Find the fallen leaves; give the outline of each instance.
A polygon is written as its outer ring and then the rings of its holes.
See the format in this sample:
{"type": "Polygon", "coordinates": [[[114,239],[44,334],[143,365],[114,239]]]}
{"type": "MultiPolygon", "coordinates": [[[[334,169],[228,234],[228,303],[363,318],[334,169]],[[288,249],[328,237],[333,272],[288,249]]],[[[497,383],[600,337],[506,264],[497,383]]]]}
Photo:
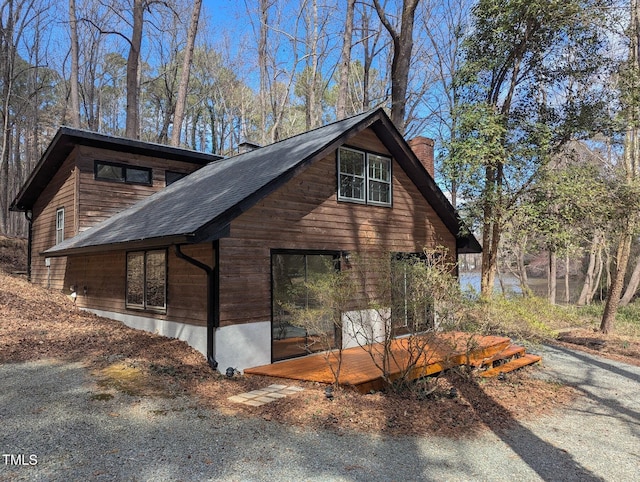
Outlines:
{"type": "MultiPolygon", "coordinates": [[[[208,408],[223,416],[236,417],[258,417],[270,422],[333,431],[340,434],[350,431],[404,435],[434,434],[453,437],[468,436],[488,428],[499,429],[570,402],[574,396],[571,389],[528,377],[527,373],[510,374],[504,381],[496,380],[479,381],[465,375],[453,373],[428,381],[428,389],[406,394],[378,393],[363,395],[348,389],[334,389],[332,401],[326,398],[324,385],[309,383],[297,383],[306,390],[260,407],[241,406],[228,400],[230,396],[267,386],[280,380],[256,376],[242,376],[229,380],[209,368],[203,356],[184,342],[133,329],[113,320],[101,318],[77,309],[65,295],[30,284],[25,279],[0,272],[0,364],[50,358],[83,363],[90,369],[102,394],[117,390],[139,397],[188,395],[201,407],[208,408]]],[[[96,398],[92,403],[102,403],[96,398]]]]}

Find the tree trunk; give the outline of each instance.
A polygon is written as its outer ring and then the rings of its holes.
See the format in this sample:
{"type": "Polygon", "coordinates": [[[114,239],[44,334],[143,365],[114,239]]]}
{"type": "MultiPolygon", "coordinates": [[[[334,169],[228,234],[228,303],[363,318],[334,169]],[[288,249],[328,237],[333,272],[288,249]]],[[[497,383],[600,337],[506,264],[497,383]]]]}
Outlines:
{"type": "Polygon", "coordinates": [[[497,270],[498,241],[495,237],[495,221],[490,221],[489,218],[494,211],[488,209],[485,213],[485,219],[483,233],[483,245],[481,275],[481,296],[484,298],[492,298],[494,287],[497,270]]]}
{"type": "MultiPolygon", "coordinates": [[[[604,247],[600,246],[597,253],[597,260],[596,264],[598,269],[594,284],[588,298],[588,303],[592,302],[596,292],[597,292],[601,284],[602,275],[604,268],[604,262],[602,253],[604,247]]],[[[601,289],[600,302],[603,298],[602,295],[602,291],[601,289]]]]}
{"type": "Polygon", "coordinates": [[[10,111],[13,81],[13,71],[16,53],[14,42],[14,6],[12,0],[5,5],[8,9],[6,17],[6,24],[4,14],[0,19],[0,24],[2,35],[0,35],[0,53],[2,60],[2,135],[0,151],[0,228],[2,233],[8,234],[9,184],[9,172],[11,115],[10,111]]]}
{"type": "Polygon", "coordinates": [[[362,94],[362,103],[361,107],[363,111],[369,109],[370,100],[369,91],[371,66],[373,57],[371,53],[369,31],[369,17],[365,9],[362,13],[362,19],[361,30],[362,32],[360,41],[363,47],[363,76],[362,83],[363,81],[362,94]]]}
{"type": "Polygon", "coordinates": [[[596,268],[596,260],[600,246],[600,233],[596,233],[593,237],[589,254],[589,262],[583,286],[579,297],[577,303],[578,306],[584,306],[590,303],[591,299],[589,298],[589,294],[594,292],[596,268]]]}
{"type": "Polygon", "coordinates": [[[557,255],[554,249],[550,249],[549,252],[548,280],[548,300],[550,304],[554,305],[556,304],[557,282],[557,255]]]}
{"type": "Polygon", "coordinates": [[[632,300],[640,284],[640,255],[636,259],[636,264],[624,294],[620,301],[620,306],[625,306],[629,304],[632,300]]]}
{"type": "MultiPolygon", "coordinates": [[[[616,314],[619,306],[626,274],[637,221],[637,214],[634,209],[626,212],[618,247],[616,259],[616,270],[608,294],[600,328],[604,334],[610,333],[613,329],[616,314]]],[[[640,131],[638,127],[638,123],[640,116],[640,107],[636,101],[629,104],[625,109],[626,131],[624,144],[623,163],[627,185],[632,186],[637,182],[640,159],[640,131]]],[[[628,88],[634,96],[638,86],[637,80],[640,70],[640,1],[632,0],[631,4],[629,38],[629,72],[632,82],[628,88]]]]}
{"type": "Polygon", "coordinates": [[[628,264],[633,237],[630,229],[626,229],[622,235],[619,243],[616,258],[616,268],[608,294],[600,327],[602,333],[607,334],[613,331],[615,318],[619,305],[624,283],[625,276],[628,264]]]}
{"type": "Polygon", "coordinates": [[[526,245],[526,239],[521,246],[518,246],[517,257],[518,276],[523,297],[527,297],[530,296],[531,292],[528,285],[528,277],[524,257],[525,248],[521,247],[526,245]]]}
{"type": "Polygon", "coordinates": [[[503,167],[499,162],[497,166],[489,165],[485,167],[485,191],[483,194],[483,230],[481,292],[482,298],[490,298],[493,292],[498,260],[498,249],[502,232],[502,219],[501,210],[503,200],[502,195],[503,167]]]}
{"type": "Polygon", "coordinates": [[[140,135],[139,110],[139,84],[140,52],[142,37],[145,4],[144,0],[133,0],[133,27],[126,69],[126,84],[127,94],[126,119],[125,136],[132,139],[139,139],[140,135]]]}
{"type": "Polygon", "coordinates": [[[568,251],[565,256],[565,274],[564,278],[565,284],[565,304],[570,305],[570,259],[568,251]]]}
{"type": "Polygon", "coordinates": [[[374,5],[381,22],[392,38],[393,54],[391,65],[391,120],[402,135],[405,130],[405,112],[410,65],[413,46],[413,29],[416,9],[420,0],[403,0],[401,16],[400,31],[396,30],[387,17],[379,0],[374,0],[374,5]]]}
{"type": "Polygon", "coordinates": [[[269,19],[268,14],[269,4],[268,0],[260,0],[260,29],[258,45],[258,58],[260,81],[260,87],[259,98],[260,102],[261,136],[261,144],[264,145],[267,143],[267,129],[268,107],[269,103],[267,98],[268,96],[268,87],[267,52],[267,32],[269,19]]]}
{"type": "Polygon", "coordinates": [[[183,61],[173,122],[173,128],[171,140],[171,146],[180,146],[181,129],[186,108],[187,92],[190,74],[191,65],[201,8],[202,0],[195,0],[194,2],[190,25],[188,30],[187,43],[185,50],[183,61]]]}
{"type": "Polygon", "coordinates": [[[77,27],[77,19],[75,7],[75,0],[69,0],[69,14],[70,30],[71,52],[71,67],[70,90],[70,111],[71,125],[76,128],[80,128],[80,112],[79,89],[79,51],[77,27]]]}
{"type": "Polygon", "coordinates": [[[338,120],[345,118],[347,114],[346,106],[349,93],[349,84],[353,28],[355,4],[355,0],[348,0],[345,25],[345,29],[343,35],[343,44],[342,48],[339,75],[340,81],[336,111],[336,116],[338,120]]]}

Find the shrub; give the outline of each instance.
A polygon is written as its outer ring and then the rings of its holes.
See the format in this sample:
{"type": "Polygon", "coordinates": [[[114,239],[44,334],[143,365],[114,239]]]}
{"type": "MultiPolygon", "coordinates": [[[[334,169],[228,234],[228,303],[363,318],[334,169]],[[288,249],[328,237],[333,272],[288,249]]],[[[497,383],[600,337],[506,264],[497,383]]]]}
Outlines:
{"type": "MultiPolygon", "coordinates": [[[[444,249],[407,254],[366,253],[350,256],[349,267],[343,271],[325,274],[307,282],[305,287],[315,300],[313,309],[303,309],[288,305],[287,310],[292,316],[292,322],[310,332],[327,332],[326,327],[332,325],[342,332],[349,346],[361,346],[368,352],[374,364],[380,369],[383,379],[389,387],[399,390],[407,388],[415,377],[419,366],[432,355],[431,350],[447,351],[434,332],[459,330],[466,322],[467,303],[453,274],[454,266],[444,249]],[[402,350],[394,350],[395,338],[401,338],[402,350]]],[[[342,350],[338,349],[325,355],[337,383],[342,361],[342,350]]]]}
{"type": "Polygon", "coordinates": [[[489,300],[477,301],[470,313],[470,322],[474,330],[491,334],[498,334],[518,339],[536,341],[555,336],[559,329],[577,326],[583,326],[586,322],[579,316],[576,307],[553,305],[549,304],[547,300],[538,297],[516,298],[508,298],[501,296],[497,296],[489,300]]]}

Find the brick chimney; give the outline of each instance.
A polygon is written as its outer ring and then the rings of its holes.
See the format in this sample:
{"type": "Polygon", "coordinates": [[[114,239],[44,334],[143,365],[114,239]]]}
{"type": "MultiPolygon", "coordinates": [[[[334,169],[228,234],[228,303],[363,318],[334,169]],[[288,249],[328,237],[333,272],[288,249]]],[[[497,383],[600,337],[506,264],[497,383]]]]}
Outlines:
{"type": "Polygon", "coordinates": [[[434,140],[426,137],[418,136],[408,141],[409,145],[418,159],[423,165],[432,178],[435,178],[434,171],[434,140]]]}

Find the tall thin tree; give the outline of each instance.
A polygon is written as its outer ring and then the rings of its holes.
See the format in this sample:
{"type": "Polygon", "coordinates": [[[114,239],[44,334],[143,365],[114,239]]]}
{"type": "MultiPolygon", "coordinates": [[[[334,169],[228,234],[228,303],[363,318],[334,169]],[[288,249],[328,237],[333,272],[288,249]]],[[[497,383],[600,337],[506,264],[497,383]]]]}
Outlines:
{"type": "Polygon", "coordinates": [[[133,0],[133,9],[132,34],[129,40],[129,50],[127,58],[126,100],[126,112],[125,133],[126,137],[134,139],[139,139],[140,135],[139,103],[139,90],[140,71],[139,73],[140,55],[144,17],[144,12],[147,5],[145,0],[133,0]]]}
{"type": "Polygon", "coordinates": [[[70,118],[72,127],[80,128],[80,111],[79,88],[79,46],[77,25],[76,4],[75,0],[69,0],[69,19],[70,31],[71,53],[71,66],[70,89],[70,118]]]}
{"type": "Polygon", "coordinates": [[[349,91],[349,84],[353,31],[355,4],[355,0],[347,0],[347,7],[345,25],[343,36],[343,43],[340,60],[339,77],[340,84],[339,86],[337,103],[336,114],[338,120],[346,117],[346,107],[349,91]]]}
{"type": "Polygon", "coordinates": [[[186,107],[187,93],[191,66],[202,2],[202,0],[195,0],[191,17],[187,38],[187,43],[184,54],[176,104],[171,141],[171,146],[179,146],[180,142],[181,130],[186,107]]]}

